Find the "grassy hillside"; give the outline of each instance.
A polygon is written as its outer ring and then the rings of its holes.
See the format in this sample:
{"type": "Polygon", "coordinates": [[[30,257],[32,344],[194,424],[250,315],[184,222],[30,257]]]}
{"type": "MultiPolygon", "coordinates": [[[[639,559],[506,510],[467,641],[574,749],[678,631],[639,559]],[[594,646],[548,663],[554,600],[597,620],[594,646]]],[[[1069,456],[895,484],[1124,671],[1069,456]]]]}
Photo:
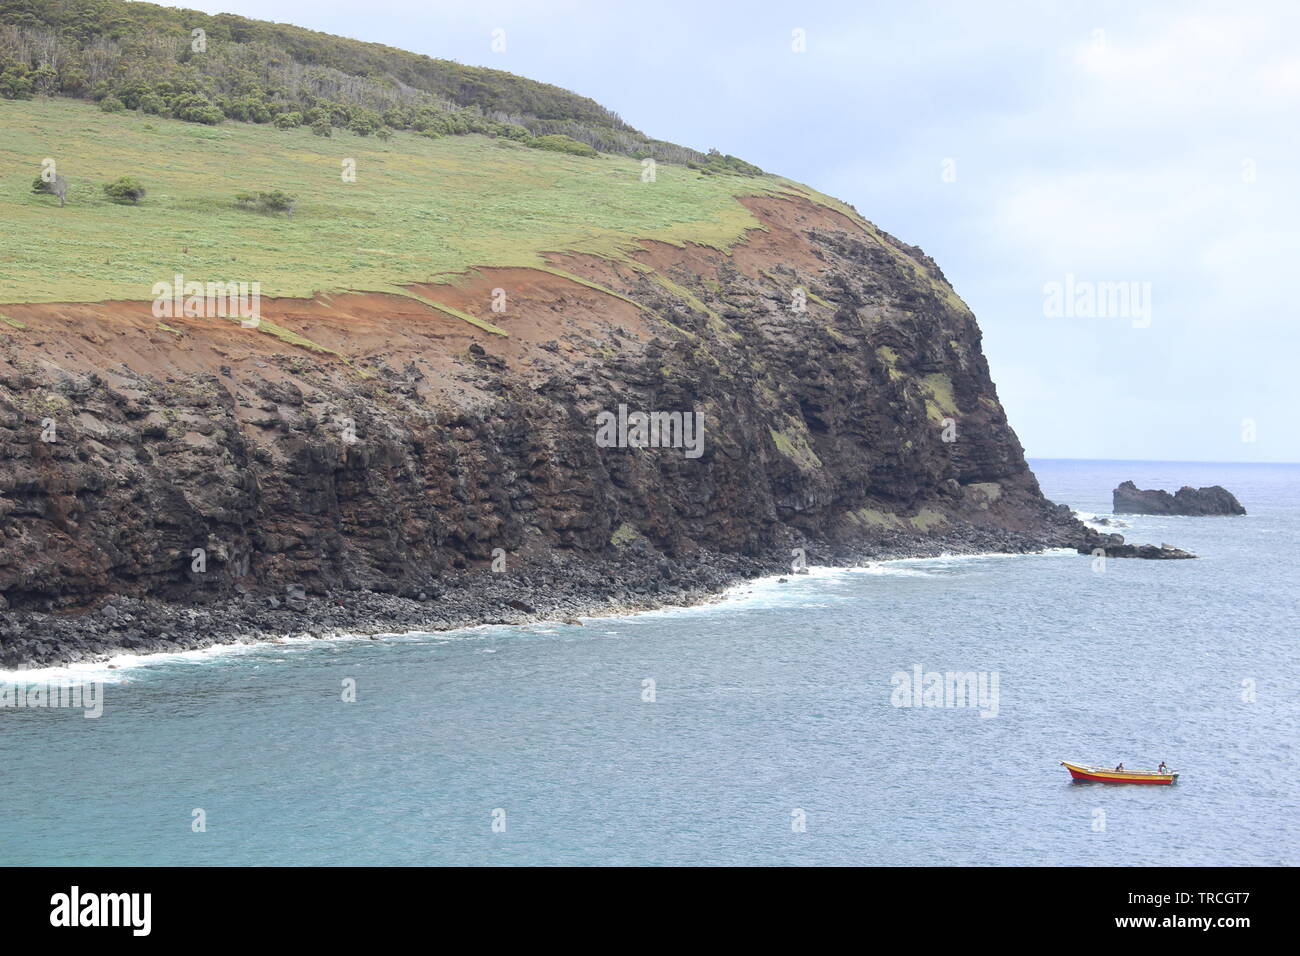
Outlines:
{"type": "Polygon", "coordinates": [[[148,299],[152,285],[179,272],[199,281],[260,281],[264,295],[303,295],[334,289],[376,290],[487,265],[540,265],[543,252],[574,250],[618,256],[637,240],[688,241],[724,248],[758,224],[734,196],[801,189],[779,177],[706,174],[683,166],[659,164],[656,182],[643,182],[641,162],[624,156],[580,157],[528,148],[508,140],[475,135],[434,139],[399,131],[386,141],[344,133],[325,139],[306,130],[242,123],[207,126],[133,112],[106,113],[84,102],[59,97],[0,101],[0,275],[0,303],[148,299]],[[292,215],[249,212],[234,205],[237,192],[282,189],[298,199],[292,215]],[[34,194],[31,186],[47,156],[69,183],[66,208],[52,196],[34,194]],[[137,177],[148,191],[139,206],[109,202],[101,186],[121,176],[137,177]],[[356,161],[356,182],[342,182],[342,162],[356,161]]]}
{"type": "MultiPolygon", "coordinates": [[[[204,77],[224,83],[227,93],[243,83],[247,88],[238,91],[285,95],[304,90],[268,89],[266,83],[250,84],[254,77],[233,75],[239,70],[254,71],[291,62],[310,68],[369,79],[391,91],[390,102],[400,102],[405,94],[425,93],[456,106],[555,120],[567,120],[635,132],[610,111],[591,100],[560,88],[501,71],[436,59],[379,44],[326,34],[289,24],[252,19],[228,13],[210,15],[196,10],[124,0],[0,0],[0,22],[35,36],[59,37],[62,56],[54,60],[42,51],[33,51],[38,62],[4,64],[36,86],[55,82],[56,87],[37,91],[101,97],[94,84],[107,81],[110,88],[126,78],[136,82],[165,78],[187,81],[204,77]],[[252,47],[277,62],[271,64],[227,63],[225,71],[211,69],[190,48],[193,30],[203,30],[213,54],[237,46],[252,47]],[[84,56],[89,44],[96,46],[96,56],[84,56]],[[178,49],[170,40],[182,41],[178,49]]],[[[354,83],[349,95],[360,102],[354,83]]],[[[258,78],[263,81],[276,74],[268,72],[258,78]]]]}
{"type": "Polygon", "coordinates": [[[695,150],[649,138],[594,101],[567,90],[497,70],[470,66],[290,25],[122,0],[0,0],[0,100],[60,95],[92,101],[108,112],[128,110],[209,125],[240,121],[283,127],[310,126],[323,136],[335,129],[385,136],[390,129],[413,130],[432,137],[471,134],[501,136],[542,148],[608,152],[691,165],[708,170],[758,174],[761,170],[733,156],[695,150]]]}

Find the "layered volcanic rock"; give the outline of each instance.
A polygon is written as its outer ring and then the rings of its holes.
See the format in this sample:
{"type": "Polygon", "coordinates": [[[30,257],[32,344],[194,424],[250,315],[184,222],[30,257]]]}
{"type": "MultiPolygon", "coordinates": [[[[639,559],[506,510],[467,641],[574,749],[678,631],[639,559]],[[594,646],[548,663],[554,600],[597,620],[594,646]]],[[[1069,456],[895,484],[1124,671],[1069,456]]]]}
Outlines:
{"type": "Polygon", "coordinates": [[[744,200],[763,225],[730,251],[648,242],[628,260],[556,255],[547,269],[483,269],[453,284],[410,287],[440,309],[397,294],[342,294],[310,300],[263,300],[263,327],[251,330],[222,317],[155,320],[148,303],[5,306],[0,348],[0,592],[9,608],[54,611],[88,608],[113,595],[203,604],[235,593],[278,595],[299,584],[308,596],[352,590],[421,594],[449,569],[488,568],[495,557],[507,571],[563,557],[603,562],[630,548],[671,562],[705,554],[782,557],[799,547],[864,554],[962,546],[1007,550],[1084,545],[1097,536],[1043,497],[996,396],[973,317],[930,258],[850,216],[805,199],[767,197],[744,200]],[[598,415],[624,411],[697,413],[704,432],[698,457],[681,447],[606,447],[596,440],[598,415]],[[497,289],[509,291],[508,310],[491,311],[497,289]]]}
{"type": "Polygon", "coordinates": [[[1126,481],[1113,490],[1113,509],[1114,513],[1193,516],[1245,515],[1246,511],[1233,494],[1218,485],[1199,488],[1184,486],[1172,495],[1163,490],[1153,489],[1148,490],[1138,489],[1132,481],[1126,481]]]}

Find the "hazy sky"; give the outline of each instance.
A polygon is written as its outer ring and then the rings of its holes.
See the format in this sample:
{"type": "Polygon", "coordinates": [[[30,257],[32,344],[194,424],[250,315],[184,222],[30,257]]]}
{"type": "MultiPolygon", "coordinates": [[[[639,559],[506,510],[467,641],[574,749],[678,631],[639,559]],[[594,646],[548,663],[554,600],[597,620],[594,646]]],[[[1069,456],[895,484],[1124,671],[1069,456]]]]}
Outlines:
{"type": "Polygon", "coordinates": [[[1300,279],[1300,5],[1293,2],[840,2],[491,2],[276,0],[177,3],[271,19],[526,75],[588,95],[652,136],[700,148],[716,147],[845,199],[875,223],[932,255],[979,319],[994,378],[1013,425],[1031,457],[1300,461],[1295,289],[1300,279]],[[492,52],[492,32],[504,29],[505,51],[492,52]],[[794,30],[804,30],[805,52],[795,52],[794,30]]]}

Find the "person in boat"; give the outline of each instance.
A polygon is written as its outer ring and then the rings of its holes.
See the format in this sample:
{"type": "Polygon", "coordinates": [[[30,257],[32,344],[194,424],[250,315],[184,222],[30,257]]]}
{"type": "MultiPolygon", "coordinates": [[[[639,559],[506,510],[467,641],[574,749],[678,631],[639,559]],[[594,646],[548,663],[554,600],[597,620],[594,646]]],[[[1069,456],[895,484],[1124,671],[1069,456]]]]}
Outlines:
{"type": "Polygon", "coordinates": [[[1165,762],[1161,761],[1158,768],[1158,773],[1165,774],[1169,772],[1165,762]]]}
{"type": "Polygon", "coordinates": [[[1116,766],[1115,770],[1118,771],[1122,771],[1124,770],[1124,766],[1122,762],[1116,766]]]}

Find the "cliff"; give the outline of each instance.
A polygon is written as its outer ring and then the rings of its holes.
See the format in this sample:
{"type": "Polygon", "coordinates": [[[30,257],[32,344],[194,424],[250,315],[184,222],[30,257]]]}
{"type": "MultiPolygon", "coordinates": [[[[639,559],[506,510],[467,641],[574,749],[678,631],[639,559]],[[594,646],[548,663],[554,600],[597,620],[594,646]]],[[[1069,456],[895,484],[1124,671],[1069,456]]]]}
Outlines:
{"type": "Polygon", "coordinates": [[[446,569],[490,562],[495,550],[522,562],[559,550],[600,558],[638,541],[670,558],[704,550],[759,556],[810,543],[877,548],[909,537],[941,541],[974,531],[1008,546],[1076,542],[1081,528],[1042,497],[995,395],[974,319],[926,256],[825,206],[793,198],[750,198],[744,202],[763,225],[728,252],[648,242],[625,263],[588,256],[555,256],[555,272],[484,269],[454,286],[412,288],[509,333],[498,335],[401,296],[373,294],[262,302],[263,319],[279,336],[219,318],[154,318],[148,302],[4,306],[12,332],[0,340],[0,529],[0,591],[12,608],[81,609],[113,593],[200,602],[231,588],[418,590],[446,569]],[[597,415],[622,405],[632,410],[696,412],[703,417],[702,454],[689,458],[682,448],[601,447],[595,439],[597,415]],[[508,311],[490,312],[493,289],[509,289],[508,311]],[[364,372],[343,353],[374,358],[364,372]]]}
{"type": "Polygon", "coordinates": [[[207,49],[190,48],[191,12],[112,2],[97,13],[0,5],[0,56],[16,98],[0,100],[0,262],[0,407],[0,665],[53,662],[128,650],[176,650],[249,635],[442,627],[697,601],[734,580],[799,565],[938,553],[1104,547],[1115,556],[1153,556],[1088,529],[1042,496],[991,383],[975,319],[929,256],[879,230],[850,207],[736,158],[653,141],[581,97],[510,76],[223,15],[211,20],[207,49]],[[294,79],[303,68],[330,80],[334,101],[305,95],[294,79]],[[75,84],[89,56],[107,77],[93,89],[75,84]],[[258,96],[243,95],[247,61],[263,64],[258,96]],[[139,19],[140,31],[114,28],[111,11],[139,19]],[[53,180],[67,187],[58,201],[42,185],[53,180]],[[55,49],[59,69],[40,64],[55,49]]]}

